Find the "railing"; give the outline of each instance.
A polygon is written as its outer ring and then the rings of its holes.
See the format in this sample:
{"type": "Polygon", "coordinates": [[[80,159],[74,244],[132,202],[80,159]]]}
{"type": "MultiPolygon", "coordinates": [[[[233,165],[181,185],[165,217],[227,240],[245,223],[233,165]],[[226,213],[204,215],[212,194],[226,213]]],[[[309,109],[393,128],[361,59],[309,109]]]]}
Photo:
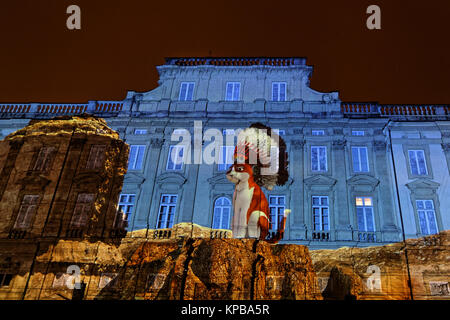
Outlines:
{"type": "Polygon", "coordinates": [[[424,106],[418,105],[389,105],[385,106],[380,106],[379,111],[381,115],[388,115],[411,116],[434,116],[438,113],[436,113],[437,106],[433,105],[428,105],[424,106]]]}
{"type": "Polygon", "coordinates": [[[99,101],[96,103],[95,112],[118,112],[122,111],[123,107],[123,102],[121,101],[99,101]]]}
{"type": "Polygon", "coordinates": [[[66,233],[66,237],[71,238],[82,238],[83,234],[83,229],[73,228],[69,229],[68,229],[66,233]]]}
{"type": "Polygon", "coordinates": [[[305,58],[294,58],[275,57],[271,58],[171,58],[167,59],[166,65],[189,66],[207,65],[222,66],[251,66],[255,65],[278,66],[303,65],[306,63],[305,58]]]}
{"type": "Polygon", "coordinates": [[[38,105],[37,106],[36,113],[41,113],[62,114],[80,114],[86,112],[88,108],[88,104],[40,104],[38,105]]]}
{"type": "Polygon", "coordinates": [[[22,230],[15,229],[11,230],[8,237],[11,239],[24,239],[27,233],[25,230],[22,230]]]}
{"type": "Polygon", "coordinates": [[[172,230],[170,229],[158,229],[153,232],[153,239],[167,239],[171,238],[172,234],[172,230]]]}
{"type": "Polygon", "coordinates": [[[312,240],[317,241],[330,241],[330,233],[326,231],[313,231],[312,234],[312,240]]]}
{"type": "Polygon", "coordinates": [[[363,242],[376,242],[376,236],[375,232],[358,232],[358,239],[356,240],[363,242]]]}
{"type": "Polygon", "coordinates": [[[228,233],[227,231],[219,230],[212,230],[210,233],[210,238],[213,239],[219,239],[228,238],[228,233]]]}
{"type": "Polygon", "coordinates": [[[377,104],[371,103],[342,103],[341,106],[341,110],[344,114],[348,113],[367,114],[374,113],[378,113],[378,108],[377,104]]]}

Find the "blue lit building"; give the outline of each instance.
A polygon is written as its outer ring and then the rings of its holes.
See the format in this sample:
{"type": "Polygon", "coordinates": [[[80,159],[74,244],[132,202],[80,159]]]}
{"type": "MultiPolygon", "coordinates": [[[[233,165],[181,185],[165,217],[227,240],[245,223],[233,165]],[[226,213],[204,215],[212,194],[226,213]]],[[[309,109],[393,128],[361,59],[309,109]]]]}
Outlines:
{"type": "Polygon", "coordinates": [[[209,129],[217,129],[226,136],[257,121],[279,130],[288,147],[290,177],[287,184],[266,192],[274,217],[287,208],[293,210],[288,219],[284,242],[306,244],[313,249],[346,246],[364,246],[401,241],[403,230],[406,238],[417,237],[450,229],[450,105],[380,105],[376,103],[350,103],[341,101],[337,92],[324,93],[313,90],[309,85],[312,69],[303,58],[261,58],[167,58],[165,64],[157,67],[160,77],[156,88],[147,92],[128,92],[123,101],[90,101],[85,104],[48,104],[44,103],[0,104],[0,127],[2,137],[28,124],[30,119],[77,114],[87,112],[103,118],[131,147],[128,169],[118,207],[128,215],[128,230],[153,229],[166,229],[184,221],[215,229],[229,229],[232,214],[231,201],[234,187],[224,176],[234,146],[224,146],[220,158],[226,160],[221,164],[190,164],[170,159],[171,152],[181,158],[189,152],[170,139],[175,130],[188,129],[192,137],[192,145],[200,144],[205,148],[209,145],[202,136],[209,129]],[[202,135],[194,135],[194,121],[201,121],[202,135]]]}

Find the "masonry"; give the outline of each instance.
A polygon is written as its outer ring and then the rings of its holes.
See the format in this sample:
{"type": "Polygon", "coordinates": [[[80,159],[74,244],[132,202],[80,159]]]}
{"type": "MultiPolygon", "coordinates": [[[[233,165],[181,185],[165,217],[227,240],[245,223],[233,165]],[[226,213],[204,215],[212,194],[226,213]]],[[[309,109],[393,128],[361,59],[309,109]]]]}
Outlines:
{"type": "Polygon", "coordinates": [[[0,126],[2,137],[25,126],[33,119],[48,119],[56,116],[89,113],[104,119],[130,147],[128,167],[118,205],[127,215],[128,231],[152,230],[168,231],[177,224],[188,223],[219,230],[230,230],[232,186],[226,179],[225,173],[233,146],[223,147],[222,164],[188,164],[173,162],[168,155],[172,152],[182,156],[184,150],[175,148],[176,142],[170,140],[172,133],[179,128],[187,129],[194,138],[194,121],[201,121],[204,131],[213,128],[219,129],[225,135],[238,128],[244,128],[255,122],[261,122],[279,131],[288,146],[290,179],[286,185],[266,192],[274,218],[287,207],[292,210],[283,242],[307,245],[312,249],[379,245],[401,241],[404,232],[406,238],[415,238],[450,229],[450,184],[450,122],[450,105],[383,105],[361,102],[341,102],[338,92],[322,93],[310,88],[309,80],[313,71],[304,58],[167,58],[165,64],[157,67],[160,77],[157,88],[146,92],[129,91],[123,101],[90,101],[85,104],[49,104],[44,103],[0,104],[0,126]]]}

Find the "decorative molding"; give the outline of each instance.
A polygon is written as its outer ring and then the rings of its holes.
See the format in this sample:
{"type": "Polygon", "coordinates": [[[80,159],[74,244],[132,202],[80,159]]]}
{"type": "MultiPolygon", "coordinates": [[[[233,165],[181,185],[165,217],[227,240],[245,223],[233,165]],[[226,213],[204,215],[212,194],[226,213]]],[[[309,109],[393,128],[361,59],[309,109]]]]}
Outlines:
{"type": "Polygon", "coordinates": [[[304,140],[300,140],[296,139],[291,141],[291,146],[295,148],[302,148],[304,146],[305,142],[304,140]]]}
{"type": "Polygon", "coordinates": [[[342,139],[338,139],[340,140],[334,140],[332,143],[333,148],[336,149],[343,150],[345,148],[347,141],[342,139]]]}
{"type": "Polygon", "coordinates": [[[156,180],[156,183],[160,185],[160,189],[163,186],[170,184],[179,186],[180,187],[188,180],[181,173],[173,172],[167,172],[158,176],[156,180]]]}
{"type": "Polygon", "coordinates": [[[412,193],[416,193],[419,191],[431,191],[434,193],[439,188],[440,184],[429,179],[423,178],[419,178],[405,185],[412,193]]]}
{"type": "Polygon", "coordinates": [[[307,185],[311,186],[312,185],[327,186],[331,187],[335,185],[337,181],[337,180],[328,176],[318,174],[318,175],[304,179],[304,183],[307,185]]]}
{"type": "Polygon", "coordinates": [[[450,150],[450,143],[442,143],[441,145],[444,152],[449,152],[450,150]]]}
{"type": "Polygon", "coordinates": [[[301,129],[293,129],[293,133],[296,134],[302,134],[303,130],[301,129]]]}
{"type": "Polygon", "coordinates": [[[385,151],[387,146],[386,142],[384,141],[375,140],[373,144],[376,151],[385,151]]]}
{"type": "Polygon", "coordinates": [[[128,171],[124,178],[124,184],[142,184],[145,180],[144,176],[141,174],[136,173],[131,171],[128,171]]]}
{"type": "Polygon", "coordinates": [[[161,148],[162,147],[164,143],[164,139],[158,138],[152,138],[150,142],[152,147],[159,148],[161,148]]]}
{"type": "Polygon", "coordinates": [[[360,192],[373,192],[380,182],[379,180],[369,175],[359,174],[354,176],[347,180],[347,184],[355,191],[360,192]]]}
{"type": "Polygon", "coordinates": [[[334,134],[338,134],[342,135],[343,133],[343,129],[341,128],[335,128],[333,131],[334,134]]]}

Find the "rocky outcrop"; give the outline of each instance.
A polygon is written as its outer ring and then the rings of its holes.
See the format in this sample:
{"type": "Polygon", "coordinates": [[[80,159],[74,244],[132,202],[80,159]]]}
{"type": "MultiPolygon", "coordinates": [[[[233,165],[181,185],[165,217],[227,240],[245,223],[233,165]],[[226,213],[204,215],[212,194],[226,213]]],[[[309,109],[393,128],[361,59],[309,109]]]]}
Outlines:
{"type": "Polygon", "coordinates": [[[450,231],[445,231],[439,234],[417,239],[410,239],[403,243],[398,243],[384,246],[363,248],[350,248],[346,247],[335,250],[322,250],[310,251],[322,294],[327,299],[412,299],[450,299],[449,287],[450,277],[450,231]]]}

